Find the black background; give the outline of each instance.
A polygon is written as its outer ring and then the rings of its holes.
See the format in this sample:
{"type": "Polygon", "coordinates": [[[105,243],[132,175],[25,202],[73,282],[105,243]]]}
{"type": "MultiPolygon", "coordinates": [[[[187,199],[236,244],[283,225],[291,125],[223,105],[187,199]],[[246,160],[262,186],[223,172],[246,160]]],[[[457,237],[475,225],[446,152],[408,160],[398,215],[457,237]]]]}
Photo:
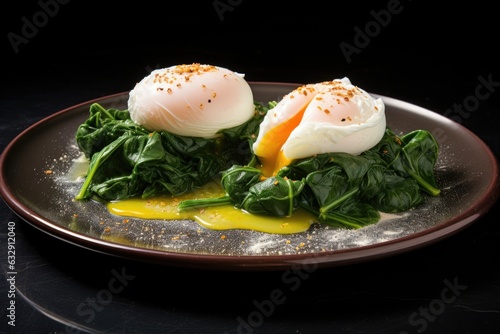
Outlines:
{"type": "MultiPolygon", "coordinates": [[[[26,127],[57,111],[95,98],[129,90],[153,69],[184,63],[198,62],[222,66],[245,74],[248,81],[311,83],[348,76],[353,83],[370,92],[408,101],[452,118],[477,134],[499,157],[500,151],[497,115],[500,104],[500,72],[498,66],[498,12],[484,0],[446,6],[428,1],[373,1],[369,3],[312,1],[165,1],[161,3],[146,0],[130,2],[27,0],[3,6],[1,14],[2,40],[0,114],[1,150],[26,127]],[[453,107],[471,100],[483,79],[492,82],[490,95],[473,106],[468,114],[458,114],[453,107]],[[342,50],[341,45],[357,48],[348,58],[342,50]],[[360,38],[359,31],[366,31],[368,38],[360,38]],[[375,18],[385,18],[382,25],[375,18]]],[[[302,286],[261,325],[251,330],[256,333],[418,333],[497,333],[500,328],[500,257],[497,204],[472,226],[452,237],[422,249],[371,262],[321,270],[304,280],[302,286]],[[428,320],[425,328],[409,323],[410,315],[440,297],[446,281],[468,286],[459,297],[436,317],[428,320]]],[[[23,223],[2,203],[0,223],[17,221],[18,261],[26,267],[20,275],[20,290],[38,289],[63,307],[68,303],[63,289],[79,289],[84,296],[94,296],[110,278],[110,269],[127,267],[136,277],[132,286],[103,313],[108,318],[95,320],[91,325],[103,332],[128,333],[237,333],[237,314],[249,314],[255,307],[251,302],[265,300],[273,289],[281,285],[281,273],[225,273],[161,267],[127,261],[93,253],[51,238],[23,223]]],[[[6,327],[6,316],[0,318],[0,329],[15,333],[64,333],[67,327],[55,314],[48,315],[19,296],[16,328],[6,327]]],[[[1,309],[4,316],[7,286],[0,291],[1,309]]]]}

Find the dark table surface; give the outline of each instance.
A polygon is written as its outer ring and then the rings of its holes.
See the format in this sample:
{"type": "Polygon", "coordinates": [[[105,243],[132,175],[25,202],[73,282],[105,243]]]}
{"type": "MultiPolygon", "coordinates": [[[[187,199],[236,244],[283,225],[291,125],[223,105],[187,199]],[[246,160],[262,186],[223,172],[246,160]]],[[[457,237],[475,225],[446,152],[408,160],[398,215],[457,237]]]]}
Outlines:
{"type": "MultiPolygon", "coordinates": [[[[121,2],[104,7],[100,2],[38,1],[30,0],[3,11],[3,52],[0,98],[0,150],[30,125],[60,110],[88,100],[128,90],[153,69],[182,63],[199,62],[223,66],[245,74],[248,81],[312,83],[346,76],[365,90],[416,104],[457,121],[480,137],[496,156],[500,156],[498,121],[500,90],[497,13],[488,5],[477,2],[441,8],[422,1],[379,1],[368,4],[344,3],[330,6],[318,1],[301,3],[228,0],[176,3],[164,8],[148,0],[126,6],[121,2]],[[478,97],[478,88],[488,82],[489,95],[478,97]]],[[[0,284],[0,333],[405,333],[498,333],[500,329],[500,248],[499,205],[495,204],[487,213],[465,229],[431,245],[381,259],[317,270],[300,276],[300,283],[294,291],[286,290],[282,271],[226,272],[171,267],[133,261],[95,252],[52,237],[20,219],[1,201],[0,206],[0,257],[2,278],[0,284]],[[7,273],[7,238],[9,225],[15,227],[16,290],[13,297],[7,273]],[[109,294],[108,283],[120,275],[125,287],[115,294],[109,294]],[[276,289],[288,291],[282,304],[269,303],[270,295],[276,289]],[[15,327],[9,324],[9,303],[15,299],[15,327]]]]}

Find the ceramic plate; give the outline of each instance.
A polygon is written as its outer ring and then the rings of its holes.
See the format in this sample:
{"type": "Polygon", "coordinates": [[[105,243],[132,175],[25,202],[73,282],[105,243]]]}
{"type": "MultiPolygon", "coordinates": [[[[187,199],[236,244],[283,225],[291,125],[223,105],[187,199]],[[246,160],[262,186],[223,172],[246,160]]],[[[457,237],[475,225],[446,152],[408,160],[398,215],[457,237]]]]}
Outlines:
{"type": "MultiPolygon", "coordinates": [[[[314,225],[306,232],[288,235],[271,234],[246,230],[233,230],[219,231],[207,229],[190,220],[175,221],[130,219],[125,222],[123,218],[111,215],[102,203],[71,200],[79,189],[79,182],[68,179],[67,175],[80,154],[74,139],[77,127],[88,118],[90,105],[96,101],[105,107],[126,108],[128,91],[86,102],[58,112],[32,125],[13,140],[2,153],[0,163],[0,191],[5,202],[19,217],[48,234],[78,246],[106,254],[148,262],[201,269],[240,270],[273,270],[289,268],[297,265],[323,267],[371,260],[411,250],[436,242],[465,228],[486,213],[499,196],[498,165],[493,154],[480,138],[462,126],[436,113],[412,104],[381,95],[385,103],[388,126],[396,133],[404,133],[417,129],[429,130],[440,143],[440,154],[436,167],[437,182],[442,191],[440,196],[428,199],[416,209],[397,216],[382,219],[379,223],[357,230],[349,230],[314,225]]],[[[255,100],[265,102],[278,99],[299,85],[283,83],[251,82],[255,100]]]]}

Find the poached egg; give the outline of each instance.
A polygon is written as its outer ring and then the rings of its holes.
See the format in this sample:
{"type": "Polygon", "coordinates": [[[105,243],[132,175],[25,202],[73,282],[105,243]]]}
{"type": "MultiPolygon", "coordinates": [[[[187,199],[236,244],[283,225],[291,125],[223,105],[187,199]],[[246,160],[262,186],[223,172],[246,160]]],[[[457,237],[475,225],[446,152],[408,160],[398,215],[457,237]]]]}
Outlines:
{"type": "Polygon", "coordinates": [[[258,157],[262,165],[263,173],[268,176],[274,175],[283,167],[289,164],[292,160],[310,157],[321,153],[342,152],[357,155],[375,146],[382,138],[386,129],[385,106],[381,98],[375,98],[362,89],[352,84],[348,78],[339,79],[301,86],[284,96],[275,107],[269,110],[260,125],[259,132],[253,147],[254,152],[258,157]]]}
{"type": "Polygon", "coordinates": [[[128,109],[132,120],[150,131],[167,131],[178,135],[207,138],[216,137],[219,130],[237,126],[249,120],[254,115],[255,109],[251,87],[244,79],[244,75],[225,68],[206,64],[193,63],[173,66],[155,70],[145,77],[129,92],[128,109]]]}

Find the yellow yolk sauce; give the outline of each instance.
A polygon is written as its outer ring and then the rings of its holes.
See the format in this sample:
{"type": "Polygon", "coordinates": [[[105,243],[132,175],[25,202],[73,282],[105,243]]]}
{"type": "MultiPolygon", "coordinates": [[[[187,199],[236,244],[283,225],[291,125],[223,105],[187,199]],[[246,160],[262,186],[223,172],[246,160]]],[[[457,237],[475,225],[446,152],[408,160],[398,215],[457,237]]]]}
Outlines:
{"type": "Polygon", "coordinates": [[[314,220],[314,216],[303,210],[296,210],[292,216],[283,218],[250,214],[231,205],[227,205],[210,207],[187,210],[180,212],[177,207],[181,201],[190,199],[211,198],[217,198],[224,195],[224,190],[217,184],[211,183],[201,188],[197,189],[191,193],[175,197],[171,196],[162,196],[146,199],[136,198],[107,203],[107,208],[111,213],[119,216],[132,217],[144,219],[154,219],[177,220],[188,219],[193,220],[205,228],[216,230],[244,229],[276,234],[290,234],[303,232],[309,229],[314,220]]]}

